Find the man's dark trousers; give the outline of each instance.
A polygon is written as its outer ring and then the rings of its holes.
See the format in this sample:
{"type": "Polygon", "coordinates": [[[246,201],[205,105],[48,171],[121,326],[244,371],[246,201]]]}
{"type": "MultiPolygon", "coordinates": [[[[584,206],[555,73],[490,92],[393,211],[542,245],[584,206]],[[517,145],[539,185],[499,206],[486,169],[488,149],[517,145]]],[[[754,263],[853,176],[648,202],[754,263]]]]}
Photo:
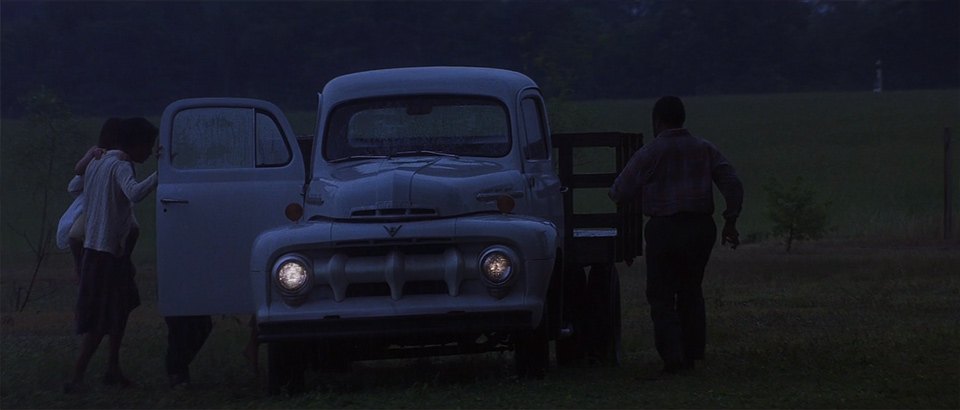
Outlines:
{"type": "Polygon", "coordinates": [[[711,215],[683,213],[671,216],[650,218],[645,229],[647,273],[647,284],[646,295],[651,308],[656,348],[667,367],[679,366],[686,362],[703,359],[705,348],[705,309],[702,288],[704,270],[715,242],[717,228],[711,215]]]}
{"type": "Polygon", "coordinates": [[[212,321],[210,316],[174,316],[165,318],[168,329],[168,348],[166,358],[166,368],[168,375],[180,377],[182,381],[189,382],[189,365],[200,350],[212,329],[212,321]]]}

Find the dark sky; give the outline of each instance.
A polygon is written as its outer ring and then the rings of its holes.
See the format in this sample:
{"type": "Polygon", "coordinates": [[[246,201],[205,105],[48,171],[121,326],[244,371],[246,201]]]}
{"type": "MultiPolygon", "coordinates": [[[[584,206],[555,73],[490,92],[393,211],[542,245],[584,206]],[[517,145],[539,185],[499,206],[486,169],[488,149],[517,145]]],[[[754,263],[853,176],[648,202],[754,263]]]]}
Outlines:
{"type": "Polygon", "coordinates": [[[564,2],[489,1],[475,2],[48,2],[5,1],[0,3],[2,115],[14,118],[22,113],[18,99],[42,86],[59,93],[77,113],[127,115],[156,113],[174,99],[201,96],[234,96],[264,98],[294,109],[312,109],[315,93],[333,76],[366,69],[421,65],[467,65],[499,67],[521,71],[535,79],[549,96],[575,99],[648,97],[668,93],[683,95],[834,90],[869,90],[873,85],[876,60],[883,59],[886,89],[955,88],[960,84],[960,13],[957,1],[847,2],[790,1],[680,2],[648,1],[564,2]]]}

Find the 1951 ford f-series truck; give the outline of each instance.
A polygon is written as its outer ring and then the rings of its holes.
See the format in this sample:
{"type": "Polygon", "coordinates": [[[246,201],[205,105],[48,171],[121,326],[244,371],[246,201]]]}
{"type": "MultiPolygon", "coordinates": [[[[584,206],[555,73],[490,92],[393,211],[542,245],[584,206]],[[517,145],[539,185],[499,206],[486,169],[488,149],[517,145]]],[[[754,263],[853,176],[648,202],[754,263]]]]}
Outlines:
{"type": "Polygon", "coordinates": [[[630,262],[640,253],[641,216],[635,204],[620,205],[613,213],[575,214],[574,193],[606,188],[642,141],[642,135],[625,133],[551,134],[543,98],[536,83],[521,73],[491,68],[424,67],[378,70],[340,76],[330,81],[320,94],[315,137],[297,138],[280,108],[266,101],[232,98],[204,98],[175,101],[163,113],[160,138],[165,150],[159,162],[157,230],[159,311],[165,316],[254,313],[261,343],[268,344],[268,387],[271,392],[303,389],[304,372],[310,363],[345,364],[353,360],[513,350],[519,375],[541,376],[548,367],[551,340],[560,365],[588,355],[617,364],[620,352],[620,294],[615,262],[630,262]],[[574,173],[574,147],[608,150],[613,169],[594,175],[574,173]]]}

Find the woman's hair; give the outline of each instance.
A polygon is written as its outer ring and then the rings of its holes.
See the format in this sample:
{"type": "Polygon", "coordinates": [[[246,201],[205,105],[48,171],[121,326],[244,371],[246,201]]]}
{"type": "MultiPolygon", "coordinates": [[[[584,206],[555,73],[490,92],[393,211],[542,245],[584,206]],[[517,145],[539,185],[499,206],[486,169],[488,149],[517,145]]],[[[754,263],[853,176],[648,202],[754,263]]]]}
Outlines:
{"type": "Polygon", "coordinates": [[[158,128],[144,118],[140,117],[123,119],[120,123],[119,128],[119,148],[126,149],[138,146],[147,145],[152,146],[155,142],[158,135],[158,128]]]}
{"type": "Polygon", "coordinates": [[[101,129],[97,146],[105,150],[116,149],[119,145],[119,141],[121,118],[111,117],[104,122],[101,129]]]}

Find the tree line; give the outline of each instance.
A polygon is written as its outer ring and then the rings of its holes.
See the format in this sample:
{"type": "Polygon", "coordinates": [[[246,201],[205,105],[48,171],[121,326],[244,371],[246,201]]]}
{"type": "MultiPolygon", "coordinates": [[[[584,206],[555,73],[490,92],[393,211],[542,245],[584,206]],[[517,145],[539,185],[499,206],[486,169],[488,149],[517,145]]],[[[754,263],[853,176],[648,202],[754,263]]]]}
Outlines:
{"type": "Polygon", "coordinates": [[[412,2],[0,2],[2,115],[8,118],[24,115],[19,99],[42,86],[60,93],[76,113],[91,115],[155,114],[174,99],[204,96],[235,96],[268,99],[287,109],[313,109],[317,93],[329,79],[345,73],[378,68],[425,65],[491,66],[523,71],[539,83],[549,97],[575,99],[650,97],[665,94],[688,95],[873,89],[877,60],[882,60],[885,89],[947,88],[960,86],[960,13],[957,0],[832,2],[813,0],[771,1],[529,1],[503,0],[459,2],[422,1],[412,2]]]}

